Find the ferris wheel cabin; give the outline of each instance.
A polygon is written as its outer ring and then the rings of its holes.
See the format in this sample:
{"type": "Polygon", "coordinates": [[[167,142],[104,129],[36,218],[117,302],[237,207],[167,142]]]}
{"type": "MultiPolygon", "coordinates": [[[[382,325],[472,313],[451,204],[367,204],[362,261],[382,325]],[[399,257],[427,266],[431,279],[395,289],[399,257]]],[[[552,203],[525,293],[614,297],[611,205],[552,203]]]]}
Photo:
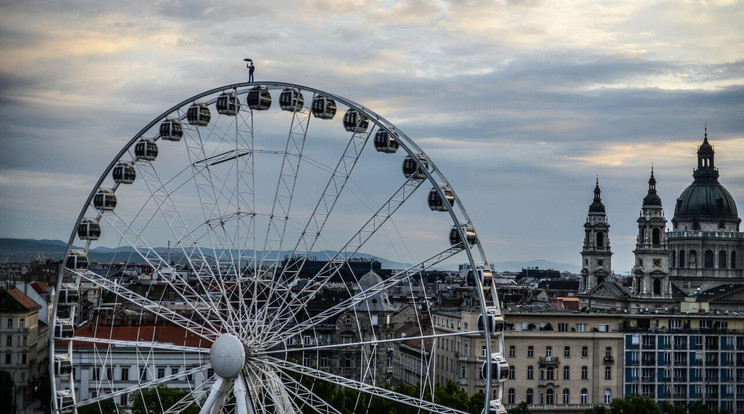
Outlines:
{"type": "MultiPolygon", "coordinates": [[[[509,365],[505,358],[499,353],[492,353],[491,358],[491,381],[493,384],[505,382],[508,378],[509,374],[509,365]]],[[[482,379],[484,379],[488,376],[486,371],[488,362],[484,362],[482,366],[481,373],[482,379]]]]}
{"type": "Polygon", "coordinates": [[[225,115],[231,116],[235,116],[238,112],[240,107],[240,103],[238,98],[233,91],[229,92],[223,92],[217,99],[216,105],[218,113],[225,115]]]}
{"type": "Polygon", "coordinates": [[[329,98],[322,95],[317,95],[313,100],[311,109],[314,117],[322,119],[331,119],[335,116],[337,108],[334,100],[329,98]]]}
{"type": "Polygon", "coordinates": [[[193,103],[187,111],[187,120],[190,125],[197,126],[207,126],[211,119],[211,113],[207,105],[203,103],[193,103]]]}
{"type": "Polygon", "coordinates": [[[250,109],[255,110],[268,110],[271,106],[272,98],[267,87],[255,86],[248,92],[247,99],[247,103],[250,109]]]}
{"type": "Polygon", "coordinates": [[[66,267],[70,269],[77,270],[86,270],[88,267],[88,259],[84,251],[71,251],[66,260],[66,267]]]}
{"type": "Polygon", "coordinates": [[[56,375],[69,375],[72,371],[72,363],[67,356],[59,355],[55,355],[54,360],[54,367],[56,375]]]}
{"type": "Polygon", "coordinates": [[[78,303],[80,297],[79,292],[75,284],[65,283],[67,284],[62,284],[59,294],[60,294],[59,303],[67,306],[74,305],[78,303]]]}
{"type": "MultiPolygon", "coordinates": [[[[420,168],[418,163],[410,155],[405,158],[402,166],[402,170],[405,177],[414,180],[424,180],[426,177],[425,171],[420,168]]],[[[416,157],[422,165],[425,170],[428,166],[427,161],[423,154],[416,154],[416,157]]]]}
{"type": "Polygon", "coordinates": [[[428,202],[429,208],[433,211],[448,211],[454,204],[454,196],[452,191],[445,185],[440,188],[445,195],[445,200],[443,200],[436,188],[432,188],[429,194],[428,198],[428,202]]]}
{"type": "Polygon", "coordinates": [[[182,126],[179,120],[174,118],[168,118],[162,122],[159,129],[160,137],[162,139],[172,141],[179,141],[183,135],[183,131],[182,126]]]}
{"type": "Polygon", "coordinates": [[[136,171],[133,165],[130,163],[124,162],[126,163],[121,162],[114,166],[112,173],[113,178],[116,183],[129,184],[133,183],[136,177],[136,171]]]}
{"type": "Polygon", "coordinates": [[[82,240],[96,240],[100,237],[101,231],[100,225],[96,219],[90,219],[86,218],[81,221],[78,226],[78,237],[82,240]]]}
{"type": "Polygon", "coordinates": [[[488,412],[485,411],[487,410],[482,410],[482,414],[508,414],[508,411],[498,398],[495,400],[490,401],[489,406],[488,412]]]}
{"type": "Polygon", "coordinates": [[[357,111],[349,108],[345,114],[343,119],[343,123],[345,128],[347,132],[364,133],[367,129],[369,124],[369,120],[357,111]]]}
{"type": "Polygon", "coordinates": [[[304,104],[304,98],[302,94],[299,89],[287,87],[282,92],[280,95],[280,101],[279,101],[281,109],[285,111],[290,111],[292,112],[300,110],[304,104]]]}
{"type": "Polygon", "coordinates": [[[374,140],[374,144],[375,148],[378,152],[389,153],[395,153],[399,147],[399,144],[393,135],[389,134],[387,131],[380,129],[376,134],[374,140]]]}
{"type": "Polygon", "coordinates": [[[487,313],[485,318],[483,314],[479,315],[477,323],[478,329],[480,332],[485,330],[484,320],[487,321],[490,335],[494,335],[502,332],[504,328],[504,320],[503,316],[492,313],[487,313]]]}
{"type": "Polygon", "coordinates": [[[70,390],[61,390],[56,392],[57,407],[59,408],[59,413],[63,414],[72,413],[74,409],[73,405],[74,401],[70,390]]]}
{"type": "Polygon", "coordinates": [[[152,161],[156,159],[158,154],[158,149],[157,144],[153,141],[149,139],[142,139],[135,144],[135,154],[136,160],[141,160],[152,161]]]}
{"type": "MultiPolygon", "coordinates": [[[[468,245],[473,245],[477,243],[478,239],[474,229],[472,225],[468,223],[461,223],[460,227],[465,234],[468,245]]],[[[450,242],[453,246],[461,243],[462,241],[459,234],[457,226],[453,226],[450,232],[450,242]]]]}
{"type": "Polygon", "coordinates": [[[74,329],[73,325],[69,319],[58,319],[56,322],[54,332],[54,336],[58,338],[70,338],[74,336],[74,329]]]}
{"type": "Polygon", "coordinates": [[[99,189],[95,195],[93,201],[94,206],[97,210],[102,211],[113,211],[116,206],[117,202],[115,194],[111,189],[99,189]]]}

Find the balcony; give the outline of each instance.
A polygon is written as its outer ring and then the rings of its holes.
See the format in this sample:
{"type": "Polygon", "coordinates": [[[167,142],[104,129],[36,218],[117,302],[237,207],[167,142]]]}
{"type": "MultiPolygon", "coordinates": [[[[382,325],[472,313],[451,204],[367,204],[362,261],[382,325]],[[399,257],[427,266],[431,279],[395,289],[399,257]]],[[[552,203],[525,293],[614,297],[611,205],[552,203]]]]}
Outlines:
{"type": "Polygon", "coordinates": [[[603,362],[608,365],[614,364],[614,362],[615,360],[613,356],[605,356],[603,362]]]}
{"type": "Polygon", "coordinates": [[[655,382],[655,380],[654,376],[643,376],[642,378],[642,382],[655,382]]]}
{"type": "Polygon", "coordinates": [[[559,363],[559,357],[553,356],[540,356],[538,359],[539,364],[542,365],[558,365],[559,363]]]}

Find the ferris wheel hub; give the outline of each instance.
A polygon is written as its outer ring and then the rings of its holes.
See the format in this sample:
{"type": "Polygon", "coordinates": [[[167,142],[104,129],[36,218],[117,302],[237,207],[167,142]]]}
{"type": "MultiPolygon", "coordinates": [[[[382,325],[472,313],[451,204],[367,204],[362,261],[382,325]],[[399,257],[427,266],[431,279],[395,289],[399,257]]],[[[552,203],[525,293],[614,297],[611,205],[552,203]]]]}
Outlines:
{"type": "Polygon", "coordinates": [[[222,378],[235,378],[240,372],[245,364],[246,354],[244,346],[238,338],[231,334],[223,334],[214,341],[210,351],[210,362],[215,373],[222,378]]]}

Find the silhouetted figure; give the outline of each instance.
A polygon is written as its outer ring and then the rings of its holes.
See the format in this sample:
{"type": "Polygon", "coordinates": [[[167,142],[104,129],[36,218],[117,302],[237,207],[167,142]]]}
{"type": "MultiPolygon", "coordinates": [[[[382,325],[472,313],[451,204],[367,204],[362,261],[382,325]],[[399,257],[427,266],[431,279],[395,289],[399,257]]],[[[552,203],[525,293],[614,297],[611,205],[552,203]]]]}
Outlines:
{"type": "Polygon", "coordinates": [[[254,81],[254,77],[255,65],[254,67],[252,60],[248,65],[247,67],[249,71],[249,82],[253,82],[254,81]]]}

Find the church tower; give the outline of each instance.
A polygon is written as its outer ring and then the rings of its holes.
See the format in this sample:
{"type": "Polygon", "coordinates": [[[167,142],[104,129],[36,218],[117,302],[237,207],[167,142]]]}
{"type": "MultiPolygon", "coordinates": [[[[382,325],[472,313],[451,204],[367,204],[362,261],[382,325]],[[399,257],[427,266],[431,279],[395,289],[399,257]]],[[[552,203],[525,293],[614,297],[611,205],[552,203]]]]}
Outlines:
{"type": "Polygon", "coordinates": [[[589,208],[586,223],[584,224],[585,234],[583,249],[581,253],[582,259],[582,273],[581,291],[585,293],[589,291],[606,280],[609,280],[611,273],[611,259],[612,253],[610,249],[609,232],[610,225],[607,221],[606,216],[605,207],[601,201],[601,192],[597,180],[594,192],[594,198],[592,203],[589,208]]]}
{"type": "Polygon", "coordinates": [[[667,221],[664,216],[661,200],[657,194],[656,183],[652,167],[647,196],[644,197],[640,216],[637,221],[638,225],[638,233],[636,247],[634,251],[635,261],[632,294],[636,297],[671,298],[671,286],[669,280],[669,248],[667,242],[666,225],[667,221]]]}

